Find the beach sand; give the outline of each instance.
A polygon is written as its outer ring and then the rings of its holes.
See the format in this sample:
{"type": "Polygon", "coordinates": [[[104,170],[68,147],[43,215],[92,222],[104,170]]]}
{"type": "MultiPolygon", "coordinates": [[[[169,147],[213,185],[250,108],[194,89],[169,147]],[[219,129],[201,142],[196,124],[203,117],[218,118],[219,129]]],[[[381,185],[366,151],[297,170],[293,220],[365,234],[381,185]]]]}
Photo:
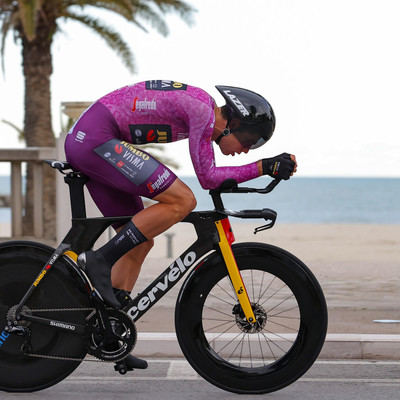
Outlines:
{"type": "MultiPolygon", "coordinates": [[[[400,334],[400,324],[382,324],[372,322],[377,319],[393,319],[400,320],[400,225],[300,224],[278,224],[270,230],[264,231],[254,235],[253,231],[260,223],[232,223],[236,242],[251,241],[266,242],[285,249],[298,257],[313,271],[320,283],[326,296],[329,313],[329,322],[328,333],[387,334],[400,334]]],[[[144,264],[142,272],[133,294],[141,291],[193,242],[195,235],[191,225],[181,223],[171,229],[168,233],[173,234],[172,241],[173,258],[167,259],[167,239],[164,234],[156,240],[156,244],[144,264]]],[[[174,332],[173,311],[179,284],[138,322],[138,331],[174,332]]]]}

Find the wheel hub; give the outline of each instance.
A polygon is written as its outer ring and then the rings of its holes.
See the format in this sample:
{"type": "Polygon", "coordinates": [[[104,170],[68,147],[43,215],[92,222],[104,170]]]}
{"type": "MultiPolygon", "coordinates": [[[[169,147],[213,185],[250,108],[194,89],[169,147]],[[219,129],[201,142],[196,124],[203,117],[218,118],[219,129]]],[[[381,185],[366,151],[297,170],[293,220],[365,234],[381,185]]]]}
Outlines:
{"type": "Polygon", "coordinates": [[[242,308],[238,302],[233,308],[232,313],[235,317],[236,324],[243,332],[248,333],[256,333],[262,331],[267,321],[267,314],[264,308],[260,304],[256,303],[251,303],[251,306],[256,319],[255,323],[250,323],[246,318],[242,308]]]}

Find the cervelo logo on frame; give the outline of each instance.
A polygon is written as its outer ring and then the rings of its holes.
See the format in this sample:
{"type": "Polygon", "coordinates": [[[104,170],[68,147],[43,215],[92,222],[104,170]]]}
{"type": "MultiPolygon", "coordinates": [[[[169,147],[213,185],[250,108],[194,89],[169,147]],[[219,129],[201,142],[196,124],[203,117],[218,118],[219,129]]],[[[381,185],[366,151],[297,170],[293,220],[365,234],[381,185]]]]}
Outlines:
{"type": "Polygon", "coordinates": [[[232,101],[241,113],[243,116],[247,116],[251,114],[248,111],[240,101],[234,94],[232,94],[230,90],[224,90],[224,92],[232,101]]]}
{"type": "Polygon", "coordinates": [[[157,103],[155,99],[148,101],[146,97],[145,100],[142,101],[141,102],[137,96],[134,100],[132,111],[132,112],[146,110],[156,110],[157,108],[157,103]]]}
{"type": "Polygon", "coordinates": [[[137,306],[134,306],[127,311],[128,315],[134,320],[138,316],[140,312],[144,311],[147,309],[166,292],[172,287],[174,282],[178,280],[189,267],[196,261],[197,257],[196,253],[194,251],[190,251],[190,252],[186,254],[183,260],[179,257],[176,261],[169,266],[170,270],[163,276],[163,280],[158,281],[155,285],[151,287],[149,291],[139,299],[137,306]],[[160,291],[163,292],[157,296],[157,299],[155,294],[160,291]]]}

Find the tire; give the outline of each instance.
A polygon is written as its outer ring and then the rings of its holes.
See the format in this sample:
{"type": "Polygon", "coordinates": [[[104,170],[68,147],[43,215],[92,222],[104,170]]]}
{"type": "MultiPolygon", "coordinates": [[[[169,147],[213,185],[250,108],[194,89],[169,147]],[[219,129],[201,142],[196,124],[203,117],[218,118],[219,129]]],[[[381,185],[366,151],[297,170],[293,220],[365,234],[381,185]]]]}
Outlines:
{"type": "Polygon", "coordinates": [[[194,369],[205,379],[216,386],[235,393],[254,394],[266,393],[278,390],[292,383],[302,376],[312,365],[318,356],[325,340],[327,325],[327,311],[325,299],[319,284],[311,272],[299,259],[287,252],[274,246],[257,243],[241,243],[232,247],[257,320],[256,329],[247,323],[239,305],[221,256],[216,251],[196,266],[181,288],[176,307],[175,322],[178,341],[185,356],[194,369]]]}
{"type": "MultiPolygon", "coordinates": [[[[41,270],[53,252],[53,248],[30,242],[11,242],[0,244],[0,390],[12,392],[28,392],[40,390],[56,384],[74,371],[81,361],[38,358],[25,355],[21,350],[21,346],[25,343],[26,337],[7,333],[3,330],[6,325],[8,310],[18,304],[41,270]]],[[[89,297],[82,292],[74,282],[74,276],[65,259],[60,259],[54,266],[43,278],[31,296],[26,303],[27,309],[71,308],[90,307],[89,297]]],[[[32,353],[75,358],[84,358],[86,351],[82,336],[41,324],[25,322],[31,330],[32,353]]],[[[87,312],[79,311],[51,311],[31,314],[62,321],[84,323],[87,312]]]]}

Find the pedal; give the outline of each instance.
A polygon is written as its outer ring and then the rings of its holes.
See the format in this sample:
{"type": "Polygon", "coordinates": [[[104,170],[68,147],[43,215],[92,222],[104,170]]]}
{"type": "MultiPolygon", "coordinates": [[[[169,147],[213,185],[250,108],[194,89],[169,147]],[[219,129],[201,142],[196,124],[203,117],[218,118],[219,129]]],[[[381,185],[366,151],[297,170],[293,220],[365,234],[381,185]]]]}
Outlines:
{"type": "Polygon", "coordinates": [[[127,368],[126,364],[124,360],[117,362],[114,367],[114,370],[118,372],[122,375],[124,375],[129,371],[134,370],[132,369],[127,368]]]}

